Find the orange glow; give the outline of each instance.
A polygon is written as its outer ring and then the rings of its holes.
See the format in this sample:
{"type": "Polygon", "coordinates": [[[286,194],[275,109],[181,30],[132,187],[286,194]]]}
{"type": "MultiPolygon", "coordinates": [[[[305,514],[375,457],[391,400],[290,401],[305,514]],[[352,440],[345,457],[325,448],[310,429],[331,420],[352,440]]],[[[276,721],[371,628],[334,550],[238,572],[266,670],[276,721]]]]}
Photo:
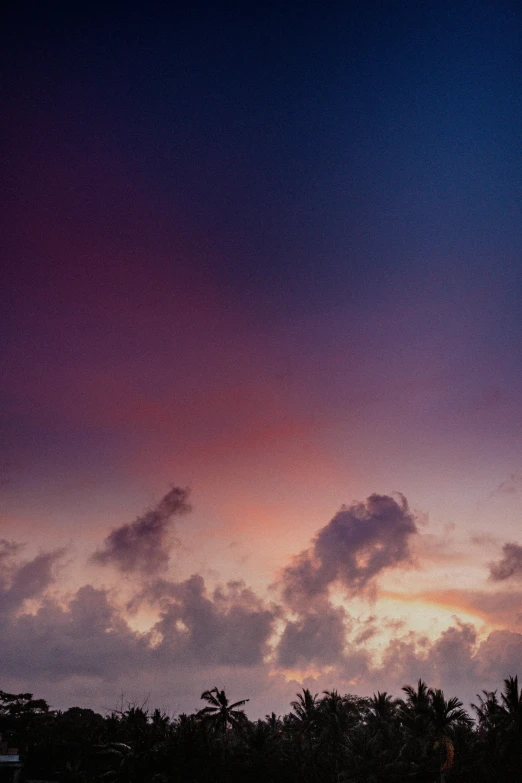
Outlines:
{"type": "Polygon", "coordinates": [[[327,674],[334,669],[330,666],[323,669],[319,669],[315,667],[309,667],[301,669],[297,668],[293,669],[282,669],[272,670],[268,673],[271,675],[282,674],[286,682],[295,682],[302,683],[309,678],[317,678],[322,675],[327,674]]]}
{"type": "Polygon", "coordinates": [[[466,599],[466,594],[457,590],[440,591],[429,591],[408,594],[385,591],[380,593],[380,604],[385,605],[390,601],[408,605],[408,618],[415,622],[415,618],[421,619],[430,615],[446,621],[457,613],[462,621],[474,623],[478,620],[488,624],[491,628],[495,627],[488,613],[482,610],[471,601],[466,599]]]}

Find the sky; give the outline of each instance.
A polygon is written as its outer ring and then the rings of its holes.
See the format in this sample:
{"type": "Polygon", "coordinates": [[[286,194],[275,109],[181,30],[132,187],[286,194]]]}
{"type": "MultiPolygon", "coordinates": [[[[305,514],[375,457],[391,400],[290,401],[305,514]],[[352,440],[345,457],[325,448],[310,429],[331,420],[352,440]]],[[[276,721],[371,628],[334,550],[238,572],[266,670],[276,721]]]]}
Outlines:
{"type": "Polygon", "coordinates": [[[79,705],[105,711],[127,703],[156,705],[174,715],[199,709],[201,692],[217,685],[234,700],[249,698],[248,714],[283,713],[301,687],[369,695],[381,689],[395,694],[420,677],[469,704],[482,689],[495,689],[522,668],[522,16],[519,4],[508,0],[365,2],[248,2],[241,3],[11,4],[3,26],[3,232],[0,424],[0,687],[9,692],[31,691],[57,708],[79,705]]]}

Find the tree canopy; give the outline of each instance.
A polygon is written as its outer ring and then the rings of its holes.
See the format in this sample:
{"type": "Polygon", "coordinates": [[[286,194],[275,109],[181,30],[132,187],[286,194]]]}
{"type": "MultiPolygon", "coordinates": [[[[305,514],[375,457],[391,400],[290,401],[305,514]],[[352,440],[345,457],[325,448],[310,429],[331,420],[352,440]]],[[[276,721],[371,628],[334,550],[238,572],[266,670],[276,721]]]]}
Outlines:
{"type": "Polygon", "coordinates": [[[63,712],[50,709],[46,701],[27,693],[12,694],[0,690],[0,743],[20,749],[26,779],[52,780],[67,783],[112,783],[299,783],[399,783],[405,780],[421,783],[470,783],[515,783],[522,767],[522,694],[516,676],[506,677],[500,693],[484,691],[473,708],[475,719],[468,714],[459,700],[419,680],[415,685],[404,685],[402,699],[381,691],[368,698],[329,691],[314,695],[307,687],[297,694],[287,715],[268,714],[264,719],[249,720],[244,709],[249,699],[231,700],[224,688],[214,687],[201,693],[205,705],[193,714],[174,716],[133,704],[103,716],[89,709],[74,707],[63,712]]]}

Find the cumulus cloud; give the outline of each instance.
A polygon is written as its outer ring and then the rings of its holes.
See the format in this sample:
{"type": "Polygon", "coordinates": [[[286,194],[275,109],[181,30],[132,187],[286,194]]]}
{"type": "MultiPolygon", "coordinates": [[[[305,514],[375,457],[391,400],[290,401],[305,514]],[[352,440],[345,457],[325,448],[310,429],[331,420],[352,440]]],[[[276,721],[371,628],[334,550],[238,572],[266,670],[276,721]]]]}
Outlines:
{"type": "MultiPolygon", "coordinates": [[[[41,597],[45,591],[53,582],[55,578],[55,566],[63,555],[65,550],[61,549],[50,552],[42,553],[31,560],[21,564],[12,562],[2,569],[0,576],[0,613],[10,612],[22,605],[25,600],[41,597]]],[[[6,560],[16,554],[19,550],[19,545],[10,543],[2,548],[2,554],[6,554],[6,560]]]]}
{"type": "Polygon", "coordinates": [[[329,605],[322,607],[322,611],[311,611],[295,621],[287,622],[277,648],[276,655],[277,663],[284,668],[292,668],[310,665],[327,665],[339,662],[343,655],[346,641],[346,628],[347,614],[341,607],[333,607],[329,605]]]}
{"type": "Polygon", "coordinates": [[[289,605],[296,605],[314,598],[326,595],[329,586],[336,581],[342,584],[349,592],[356,593],[364,589],[382,571],[410,561],[409,538],[418,531],[415,519],[404,496],[400,495],[398,500],[390,496],[373,494],[364,502],[343,506],[330,522],[318,532],[310,548],[296,557],[293,563],[284,570],[282,577],[283,596],[289,605]]]}
{"type": "Polygon", "coordinates": [[[151,576],[167,568],[172,543],[169,539],[171,521],[173,517],[190,511],[190,507],[187,503],[188,491],[174,486],[156,506],[132,522],[113,529],[105,539],[103,548],[96,551],[91,557],[91,561],[103,565],[113,565],[124,574],[136,572],[151,576]]]}
{"type": "Polygon", "coordinates": [[[502,549],[503,557],[496,563],[490,563],[490,579],[494,581],[502,581],[513,577],[517,579],[522,579],[522,546],[515,543],[505,543],[502,549]]]}
{"type": "Polygon", "coordinates": [[[171,658],[174,654],[181,660],[205,664],[249,666],[259,664],[266,652],[276,613],[273,608],[265,607],[260,599],[242,583],[230,582],[227,588],[217,588],[212,596],[208,594],[203,578],[199,575],[194,575],[180,583],[163,583],[164,591],[168,591],[169,599],[164,605],[160,619],[154,628],[154,633],[160,636],[161,642],[156,648],[156,655],[171,658]]]}
{"type": "MultiPolygon", "coordinates": [[[[31,677],[49,682],[62,682],[88,678],[94,689],[100,693],[104,683],[123,677],[133,686],[146,681],[149,672],[154,671],[160,679],[175,666],[195,682],[194,671],[211,667],[233,667],[248,668],[262,666],[272,632],[277,610],[267,606],[244,584],[237,582],[208,591],[201,575],[195,575],[179,583],[159,579],[155,589],[161,597],[162,606],[158,620],[151,630],[142,632],[132,629],[125,618],[125,611],[106,590],[87,585],[80,587],[68,601],[44,597],[34,613],[18,613],[13,604],[4,606],[7,611],[2,615],[3,632],[0,647],[0,669],[11,681],[25,678],[31,671],[31,677]]],[[[33,587],[26,592],[34,595],[37,585],[33,581],[33,587]]],[[[199,692],[203,684],[198,682],[199,692]]]]}
{"type": "Polygon", "coordinates": [[[435,685],[454,688],[459,687],[468,682],[475,684],[477,680],[476,673],[476,661],[475,657],[477,641],[477,631],[471,623],[464,623],[455,618],[455,624],[446,629],[430,648],[427,657],[431,672],[431,678],[435,685]]]}
{"type": "Polygon", "coordinates": [[[415,682],[420,678],[433,687],[439,687],[472,699],[479,682],[477,678],[477,631],[472,624],[461,622],[455,618],[454,624],[443,631],[437,639],[431,640],[425,636],[411,631],[401,637],[392,639],[384,650],[380,665],[374,665],[369,674],[369,679],[374,682],[376,688],[396,689],[407,683],[415,682]]]}
{"type": "Polygon", "coordinates": [[[54,580],[54,567],[57,562],[63,555],[65,550],[62,549],[40,554],[30,561],[22,565],[16,572],[11,585],[9,593],[13,596],[14,602],[20,604],[23,600],[40,596],[44,591],[54,580]]]}
{"type": "Polygon", "coordinates": [[[476,655],[477,672],[480,679],[488,683],[488,689],[492,689],[495,683],[507,676],[521,674],[522,650],[522,634],[506,630],[498,630],[491,633],[481,644],[476,655]]]}
{"type": "MultiPolygon", "coordinates": [[[[31,690],[63,707],[74,703],[101,708],[114,706],[122,690],[140,699],[150,692],[152,700],[181,711],[197,709],[200,690],[217,682],[233,692],[241,682],[239,697],[265,693],[255,708],[260,714],[277,708],[277,699],[290,688],[292,697],[301,683],[284,681],[300,671],[310,677],[302,683],[314,691],[336,688],[365,695],[379,689],[400,693],[401,685],[422,678],[432,685],[473,701],[477,689],[499,687],[504,677],[517,671],[522,655],[522,634],[497,630],[481,643],[473,626],[456,620],[435,641],[373,615],[362,622],[349,614],[349,607],[332,605],[328,588],[334,584],[354,595],[367,589],[382,571],[410,561],[410,543],[418,527],[405,499],[373,494],[365,502],[343,507],[284,572],[279,585],[286,603],[279,606],[269,603],[240,579],[210,588],[199,573],[177,582],[160,573],[168,558],[171,517],[186,510],[186,492],[175,488],[157,507],[130,523],[112,531],[95,557],[98,562],[114,564],[122,573],[135,572],[146,578],[125,586],[137,589],[128,604],[119,603],[118,594],[86,584],[68,597],[49,590],[62,552],[43,553],[25,563],[20,560],[20,546],[0,540],[0,668],[7,690],[26,690],[29,671],[31,690]],[[149,630],[136,630],[128,612],[142,609],[152,625],[149,630]],[[28,599],[40,599],[29,608],[23,604],[28,599]]],[[[507,599],[497,594],[470,594],[448,595],[448,605],[479,606],[494,614],[507,599]]],[[[497,581],[517,575],[519,545],[506,543],[501,562],[491,565],[497,581]]],[[[519,594],[511,589],[509,611],[516,611],[519,594]]]]}
{"type": "Polygon", "coordinates": [[[33,614],[12,615],[5,620],[5,633],[0,649],[0,669],[11,677],[18,676],[41,676],[51,681],[59,681],[72,677],[86,676],[107,679],[124,672],[129,676],[137,676],[141,668],[147,664],[148,646],[144,637],[130,629],[118,610],[110,601],[106,591],[87,585],[80,588],[68,603],[63,605],[51,599],[44,600],[38,610],[33,614]]]}
{"type": "MultiPolygon", "coordinates": [[[[39,609],[29,614],[12,602],[2,616],[0,664],[6,688],[16,690],[24,687],[30,670],[32,690],[66,707],[75,702],[100,708],[113,706],[122,691],[140,698],[152,691],[155,700],[186,710],[195,710],[201,689],[217,680],[231,690],[242,677],[245,698],[261,692],[271,693],[259,705],[260,715],[274,707],[274,679],[285,669],[317,670],[316,680],[304,683],[316,690],[339,688],[365,695],[379,688],[399,693],[402,685],[422,677],[430,684],[473,701],[477,688],[495,689],[509,673],[516,673],[522,654],[522,634],[497,630],[479,645],[474,626],[456,621],[434,641],[413,632],[395,636],[384,649],[380,660],[365,646],[366,638],[357,635],[359,627],[343,607],[334,607],[327,600],[302,609],[297,619],[285,619],[279,608],[268,604],[240,580],[209,590],[200,574],[179,582],[157,579],[148,586],[148,601],[159,609],[159,618],[150,631],[140,632],[131,628],[125,618],[125,610],[108,591],[85,584],[66,601],[45,596],[49,563],[39,558],[21,566],[12,576],[10,586],[20,583],[23,575],[39,574],[44,576],[28,580],[31,587],[17,595],[34,595],[44,590],[39,609]],[[283,624],[278,642],[273,642],[276,624],[283,624]]],[[[377,633],[384,628],[374,616],[361,625],[377,633]]],[[[283,682],[278,680],[279,696],[283,693],[283,682]]],[[[301,683],[293,682],[294,694],[301,683]]]]}

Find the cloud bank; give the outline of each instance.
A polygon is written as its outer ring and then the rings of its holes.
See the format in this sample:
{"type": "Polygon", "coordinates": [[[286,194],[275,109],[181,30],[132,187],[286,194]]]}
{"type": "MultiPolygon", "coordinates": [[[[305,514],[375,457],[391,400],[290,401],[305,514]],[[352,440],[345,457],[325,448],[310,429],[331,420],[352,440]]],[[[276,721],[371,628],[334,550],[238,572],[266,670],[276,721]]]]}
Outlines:
{"type": "MultiPolygon", "coordinates": [[[[122,602],[117,593],[88,583],[69,595],[57,593],[56,571],[64,550],[42,553],[24,562],[20,545],[0,540],[0,612],[1,618],[0,663],[4,689],[33,691],[60,708],[77,704],[98,709],[114,707],[123,692],[138,700],[148,695],[157,703],[179,711],[196,709],[200,690],[215,683],[244,689],[254,715],[283,708],[303,683],[317,690],[334,688],[364,694],[379,688],[399,692],[402,685],[422,677],[433,686],[445,688],[465,699],[473,700],[477,689],[498,687],[504,676],[517,673],[522,657],[522,634],[507,629],[494,631],[482,640],[473,624],[455,619],[435,640],[395,624],[392,639],[385,621],[373,615],[363,620],[352,612],[349,597],[343,606],[332,605],[327,588],[337,582],[351,595],[365,591],[384,570],[410,563],[409,540],[418,530],[405,498],[373,495],[364,502],[344,507],[316,535],[310,547],[283,571],[276,600],[267,601],[239,579],[210,587],[200,573],[179,581],[160,575],[169,551],[168,535],[171,517],[187,510],[185,490],[174,489],[156,507],[133,522],[112,531],[95,557],[118,572],[137,572],[141,578],[130,601],[122,602]],[[136,612],[145,609],[153,619],[147,630],[136,630],[131,621],[136,612]],[[367,644],[377,636],[381,639],[380,653],[367,644]]],[[[505,545],[499,573],[513,575],[513,545],[505,545]],[[504,560],[512,564],[501,571],[504,560]]]]}

